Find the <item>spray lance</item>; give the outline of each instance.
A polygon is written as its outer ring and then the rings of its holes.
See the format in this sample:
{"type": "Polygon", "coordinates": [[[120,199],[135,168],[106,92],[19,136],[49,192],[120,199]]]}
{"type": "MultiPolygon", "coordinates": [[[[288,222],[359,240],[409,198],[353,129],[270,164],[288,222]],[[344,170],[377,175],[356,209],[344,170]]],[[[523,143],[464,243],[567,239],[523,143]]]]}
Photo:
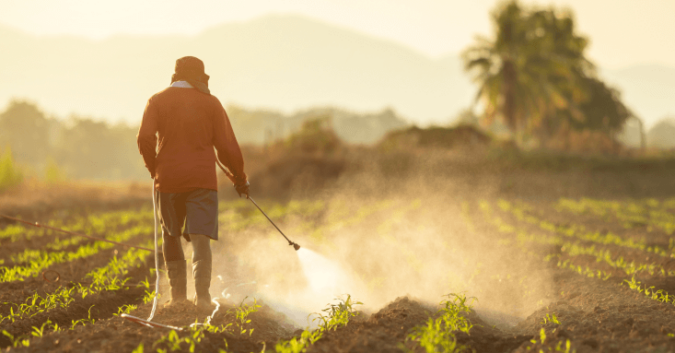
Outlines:
{"type": "MultiPolygon", "coordinates": [[[[248,200],[250,200],[255,206],[267,219],[285,239],[289,244],[289,246],[292,246],[296,251],[300,249],[300,245],[290,240],[281,230],[269,217],[258,205],[254,200],[254,199],[247,194],[246,196],[248,200]]],[[[234,175],[230,172],[216,159],[217,164],[229,179],[234,180],[234,175]]]]}

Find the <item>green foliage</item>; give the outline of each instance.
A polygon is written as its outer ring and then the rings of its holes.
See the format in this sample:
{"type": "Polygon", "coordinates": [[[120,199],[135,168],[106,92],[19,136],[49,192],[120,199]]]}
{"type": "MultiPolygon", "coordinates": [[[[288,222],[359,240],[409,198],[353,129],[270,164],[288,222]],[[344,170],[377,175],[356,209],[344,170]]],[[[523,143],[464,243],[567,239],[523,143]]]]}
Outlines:
{"type": "Polygon", "coordinates": [[[280,353],[299,353],[306,352],[307,348],[308,347],[313,344],[321,338],[324,332],[325,331],[318,329],[320,330],[311,331],[307,330],[303,331],[299,338],[295,337],[290,340],[286,341],[279,341],[275,346],[275,352],[280,353]]]}
{"type": "Polygon", "coordinates": [[[448,149],[459,146],[469,147],[474,146],[487,145],[491,142],[492,138],[474,126],[466,125],[460,125],[453,127],[444,127],[432,126],[422,129],[418,127],[414,126],[404,130],[397,130],[386,135],[379,144],[380,148],[387,150],[401,150],[419,147],[423,148],[427,147],[448,149]]]}
{"type": "Polygon", "coordinates": [[[544,325],[549,324],[553,324],[560,325],[560,322],[555,313],[547,313],[544,317],[542,321],[543,326],[544,325]]]}
{"type": "Polygon", "coordinates": [[[448,299],[441,302],[444,308],[439,311],[439,317],[435,319],[430,318],[424,326],[415,326],[405,340],[415,342],[427,352],[430,353],[442,352],[446,353],[467,351],[469,348],[458,343],[454,332],[463,332],[469,335],[470,329],[474,326],[466,319],[465,315],[470,312],[470,302],[476,298],[467,298],[462,294],[451,293],[446,296],[448,299]]]}
{"type": "Polygon", "coordinates": [[[20,100],[12,100],[5,111],[0,114],[0,146],[10,146],[17,156],[22,158],[18,161],[22,164],[27,164],[36,167],[43,163],[50,148],[49,129],[50,122],[34,103],[20,100]]]}
{"type": "Polygon", "coordinates": [[[50,319],[47,320],[47,321],[42,324],[39,328],[37,327],[32,327],[33,332],[30,334],[35,337],[43,337],[45,333],[46,328],[47,328],[51,327],[54,332],[55,332],[59,331],[59,327],[57,323],[52,323],[50,319]]]}
{"type": "Polygon", "coordinates": [[[196,351],[196,345],[199,344],[204,337],[204,326],[196,326],[188,328],[190,330],[185,331],[183,337],[180,336],[177,331],[171,330],[169,333],[153,343],[152,349],[162,346],[166,347],[166,349],[158,348],[157,351],[162,352],[186,351],[185,350],[192,353],[196,351]],[[186,347],[182,349],[181,344],[186,347]]]}
{"type": "Polygon", "coordinates": [[[261,145],[287,138],[295,131],[301,128],[304,122],[321,117],[330,116],[336,133],[340,139],[349,143],[362,144],[371,144],[377,142],[385,133],[407,126],[407,122],[390,109],[386,108],[379,112],[361,114],[339,108],[323,107],[296,112],[291,115],[284,115],[276,111],[247,109],[234,105],[228,105],[226,109],[234,129],[237,133],[237,139],[240,143],[255,144],[261,145]]]}
{"type": "Polygon", "coordinates": [[[618,92],[609,87],[597,78],[594,67],[585,56],[589,40],[577,33],[572,13],[551,8],[526,7],[514,0],[502,3],[492,14],[495,31],[494,39],[479,37],[476,44],[466,49],[463,55],[466,70],[475,73],[474,79],[480,85],[477,97],[486,103],[486,117],[490,123],[496,119],[502,119],[514,133],[538,133],[541,142],[561,131],[569,133],[570,129],[588,129],[609,132],[617,131],[632,114],[628,110],[620,100],[618,92]]]}
{"type": "Polygon", "coordinates": [[[134,353],[143,353],[144,351],[144,344],[142,343],[140,343],[138,347],[137,347],[131,352],[134,353]]]}
{"type": "MultiPolygon", "coordinates": [[[[515,233],[518,241],[522,243],[526,242],[555,245],[560,246],[561,252],[570,257],[581,255],[592,255],[598,263],[603,263],[623,272],[628,276],[632,276],[641,272],[646,272],[650,274],[661,273],[665,276],[675,275],[675,271],[668,270],[662,265],[649,262],[627,261],[623,256],[616,256],[608,249],[600,247],[606,245],[614,245],[621,248],[641,250],[664,257],[670,257],[672,251],[653,245],[649,247],[644,240],[626,239],[610,232],[587,231],[583,226],[574,224],[568,225],[559,225],[540,219],[525,211],[522,207],[518,207],[504,200],[500,200],[498,205],[504,211],[512,214],[517,220],[537,226],[542,230],[555,233],[555,236],[544,236],[540,234],[532,234],[505,222],[499,217],[490,214],[488,222],[498,227],[499,231],[505,233],[515,233]],[[581,242],[589,242],[593,245],[585,245],[581,242]],[[565,241],[570,238],[575,241],[565,241]]],[[[606,280],[612,275],[602,270],[595,270],[574,265],[571,259],[558,260],[557,266],[561,268],[568,268],[588,277],[606,280]]],[[[558,209],[564,204],[567,208],[579,205],[563,199],[558,205],[558,209]]],[[[558,253],[554,255],[547,255],[544,259],[548,261],[560,256],[558,253]]],[[[617,203],[617,209],[624,207],[617,203]]],[[[653,214],[662,214],[663,210],[653,214]]]]}
{"type": "Polygon", "coordinates": [[[45,181],[50,184],[57,184],[62,182],[66,180],[66,174],[58,164],[52,158],[48,158],[47,163],[45,169],[45,181]]]}
{"type": "Polygon", "coordinates": [[[675,305],[675,296],[668,293],[662,289],[656,290],[654,286],[646,287],[647,286],[642,287],[641,281],[636,281],[633,276],[630,281],[624,280],[622,284],[624,283],[628,285],[630,289],[638,292],[639,293],[643,293],[649,298],[663,303],[667,303],[675,305]]]}
{"type": "Polygon", "coordinates": [[[339,301],[338,304],[330,304],[318,314],[318,317],[314,319],[320,322],[318,330],[312,331],[308,329],[303,331],[300,337],[295,337],[290,340],[277,342],[275,348],[275,352],[280,353],[298,353],[305,352],[309,346],[313,344],[323,336],[324,332],[346,326],[351,318],[359,314],[353,306],[356,305],[362,305],[362,303],[353,301],[350,295],[346,295],[346,298],[335,298],[339,301]]]}
{"type": "MultiPolygon", "coordinates": [[[[96,242],[83,245],[72,251],[56,251],[27,249],[22,253],[12,255],[12,258],[15,263],[27,263],[23,265],[7,266],[0,266],[0,282],[7,282],[21,280],[30,276],[35,277],[50,266],[54,264],[68,262],[87,257],[94,256],[102,250],[113,248],[115,245],[109,242],[97,241],[96,242]]],[[[143,225],[127,229],[119,233],[108,236],[107,239],[119,242],[123,242],[140,235],[152,232],[152,225],[143,225]]],[[[135,253],[131,256],[130,261],[138,261],[140,253],[135,253]]]]}
{"type": "Polygon", "coordinates": [[[13,348],[22,347],[29,347],[30,344],[28,338],[27,340],[27,335],[23,335],[19,336],[16,337],[11,334],[5,330],[2,330],[2,334],[10,339],[13,348]]]}
{"type": "Polygon", "coordinates": [[[329,304],[326,308],[322,310],[323,314],[319,314],[317,318],[313,319],[320,322],[319,326],[321,330],[326,331],[335,330],[339,327],[347,326],[350,318],[357,316],[359,314],[354,307],[356,305],[361,305],[364,303],[353,301],[350,295],[346,295],[346,299],[340,298],[336,298],[339,302],[336,304],[329,304]]]}
{"type": "Polygon", "coordinates": [[[115,316],[119,316],[121,314],[129,314],[137,309],[137,305],[127,304],[129,305],[124,305],[118,308],[118,312],[116,314],[112,314],[115,316]]]}
{"type": "MultiPolygon", "coordinates": [[[[587,198],[582,198],[578,200],[563,198],[557,202],[556,207],[558,211],[576,214],[588,214],[597,216],[605,220],[615,220],[620,222],[624,228],[629,229],[640,227],[647,227],[647,232],[655,228],[660,229],[670,235],[675,232],[675,215],[672,211],[671,204],[675,202],[675,199],[668,199],[661,202],[654,199],[648,199],[618,202],[620,201],[598,200],[587,198]]],[[[645,244],[644,248],[648,248],[645,244]]]]}
{"type": "Polygon", "coordinates": [[[96,321],[95,320],[91,318],[91,308],[95,305],[92,305],[88,310],[88,316],[86,319],[72,320],[72,325],[70,329],[70,330],[74,330],[77,325],[80,324],[84,326],[88,323],[92,324],[96,321]]]}
{"type": "MultiPolygon", "coordinates": [[[[90,278],[94,281],[88,285],[79,284],[76,286],[69,288],[60,287],[55,291],[51,293],[46,293],[42,296],[36,293],[26,299],[25,303],[19,304],[11,304],[10,313],[6,316],[0,316],[0,323],[6,320],[13,322],[24,317],[30,317],[57,308],[68,308],[71,303],[75,301],[75,295],[79,294],[82,299],[89,295],[98,293],[102,291],[115,291],[121,289],[122,286],[129,278],[119,279],[128,274],[130,269],[140,266],[148,255],[147,251],[132,248],[123,257],[119,259],[115,256],[107,265],[93,270],[86,275],[85,278],[90,278]]],[[[90,314],[91,306],[89,312],[88,319],[84,319],[73,321],[71,329],[80,324],[93,323],[90,314]]],[[[136,308],[133,306],[129,306],[122,312],[128,312],[136,308]]]]}
{"type": "Polygon", "coordinates": [[[291,149],[307,153],[330,153],[335,151],[340,147],[341,143],[331,126],[331,120],[330,116],[324,116],[304,121],[300,130],[289,137],[284,144],[291,149]]]}
{"type": "Polygon", "coordinates": [[[249,314],[257,312],[261,305],[257,305],[257,301],[254,297],[252,306],[244,303],[247,297],[242,300],[239,306],[235,310],[236,324],[240,335],[244,335],[247,331],[250,337],[255,329],[246,329],[244,326],[252,321],[248,317],[249,314]]]}
{"type": "Polygon", "coordinates": [[[23,181],[23,176],[22,172],[15,162],[13,158],[11,149],[7,147],[0,157],[0,192],[4,190],[15,186],[19,184],[23,181]]]}
{"type": "MultiPolygon", "coordinates": [[[[577,351],[572,349],[571,348],[571,344],[570,340],[565,340],[563,348],[563,341],[559,341],[552,347],[550,346],[546,347],[546,350],[542,349],[538,349],[540,353],[547,352],[552,352],[573,353],[577,351]]],[[[530,341],[531,345],[526,348],[529,351],[538,346],[544,347],[547,340],[546,330],[542,327],[539,333],[539,342],[535,337],[530,341]]]]}

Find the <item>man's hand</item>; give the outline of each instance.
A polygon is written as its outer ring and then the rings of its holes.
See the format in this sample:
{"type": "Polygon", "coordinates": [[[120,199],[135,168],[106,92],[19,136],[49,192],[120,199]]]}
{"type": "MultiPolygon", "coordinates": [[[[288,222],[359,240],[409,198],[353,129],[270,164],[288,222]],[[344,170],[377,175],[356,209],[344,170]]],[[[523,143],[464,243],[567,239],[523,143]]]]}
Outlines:
{"type": "Polygon", "coordinates": [[[249,189],[250,184],[247,180],[245,183],[235,184],[234,183],[234,187],[239,196],[240,197],[241,197],[243,193],[248,199],[249,189]]]}

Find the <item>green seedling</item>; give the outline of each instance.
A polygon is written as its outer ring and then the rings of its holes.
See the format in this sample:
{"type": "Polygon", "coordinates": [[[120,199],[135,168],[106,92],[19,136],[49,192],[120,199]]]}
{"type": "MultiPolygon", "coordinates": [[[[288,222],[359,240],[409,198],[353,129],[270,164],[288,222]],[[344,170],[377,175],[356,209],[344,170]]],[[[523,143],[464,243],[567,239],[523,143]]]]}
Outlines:
{"type": "MultiPolygon", "coordinates": [[[[569,339],[564,341],[565,346],[563,348],[563,341],[558,341],[555,346],[547,348],[546,352],[556,352],[569,353],[573,353],[577,351],[571,349],[571,343],[569,339]]],[[[547,339],[547,336],[544,328],[541,328],[539,335],[539,341],[535,338],[529,341],[532,345],[525,348],[529,351],[536,347],[536,345],[544,345],[547,339]]],[[[543,349],[539,349],[539,352],[541,353],[545,352],[543,349]]]]}
{"type": "Polygon", "coordinates": [[[358,313],[353,306],[358,305],[362,305],[363,303],[353,301],[350,295],[346,295],[346,299],[336,298],[339,302],[338,304],[329,304],[326,308],[321,311],[326,314],[318,313],[318,317],[312,320],[320,321],[319,327],[325,331],[334,330],[340,327],[346,326],[348,323],[350,318],[358,315],[358,313]]]}
{"type": "Polygon", "coordinates": [[[257,305],[257,301],[254,297],[253,301],[253,305],[249,305],[244,303],[248,297],[245,297],[240,304],[235,310],[235,314],[237,322],[237,327],[240,335],[244,335],[247,331],[250,337],[255,329],[245,329],[244,326],[252,321],[248,317],[249,314],[257,312],[261,305],[257,305]]]}
{"type": "Polygon", "coordinates": [[[323,330],[319,329],[320,330],[311,331],[307,330],[303,331],[299,338],[295,337],[290,340],[286,341],[279,341],[275,346],[275,352],[280,353],[298,353],[305,352],[309,346],[313,344],[321,338],[324,332],[323,330]]]}
{"type": "Polygon", "coordinates": [[[555,313],[547,313],[544,317],[542,321],[542,325],[551,324],[561,325],[560,324],[560,322],[555,313]]]}
{"type": "Polygon", "coordinates": [[[70,330],[74,330],[77,325],[80,324],[85,327],[87,323],[89,323],[93,324],[95,321],[95,320],[91,318],[91,308],[95,306],[93,304],[88,310],[88,318],[86,319],[72,320],[72,325],[70,329],[70,330]]]}
{"type": "Polygon", "coordinates": [[[198,345],[204,337],[204,328],[200,326],[195,327],[191,327],[184,337],[181,338],[176,330],[171,330],[169,333],[153,343],[153,351],[158,346],[163,344],[167,346],[166,350],[162,348],[157,348],[157,352],[179,351],[183,350],[181,347],[182,342],[187,344],[187,351],[191,352],[195,352],[197,343],[198,345]]]}
{"type": "Polygon", "coordinates": [[[22,347],[29,347],[30,344],[28,339],[25,337],[28,337],[24,335],[18,336],[16,337],[5,330],[2,330],[2,334],[10,339],[13,348],[22,347]]]}
{"type": "Polygon", "coordinates": [[[629,280],[625,280],[622,282],[627,284],[631,290],[637,291],[639,293],[643,293],[651,299],[664,303],[669,303],[675,306],[675,296],[671,295],[663,290],[655,290],[655,286],[648,287],[644,286],[644,289],[640,281],[636,281],[633,276],[629,282],[629,280]]]}
{"type": "MultiPolygon", "coordinates": [[[[35,277],[49,267],[55,264],[75,261],[76,260],[93,256],[102,250],[114,248],[114,244],[100,241],[97,241],[92,243],[83,245],[74,251],[65,251],[53,252],[42,250],[35,250],[27,249],[23,255],[16,255],[22,259],[31,259],[27,266],[19,265],[8,267],[3,267],[0,273],[0,282],[21,281],[27,277],[35,277]]],[[[143,225],[132,228],[119,233],[114,234],[105,238],[118,242],[124,242],[141,235],[146,234],[152,231],[152,226],[143,225]]]]}
{"type": "Polygon", "coordinates": [[[340,298],[335,298],[340,302],[337,304],[328,304],[326,308],[321,313],[317,313],[318,317],[314,319],[320,321],[319,328],[313,332],[308,329],[303,331],[299,338],[295,337],[290,340],[277,342],[275,348],[275,352],[280,353],[298,353],[305,352],[309,346],[313,344],[321,338],[326,331],[336,329],[347,325],[350,318],[358,315],[353,306],[362,304],[361,302],[353,301],[350,295],[346,294],[346,299],[340,298]]]}
{"type": "Polygon", "coordinates": [[[141,343],[130,353],[144,353],[144,347],[143,343],[141,343]]]}
{"type": "Polygon", "coordinates": [[[424,326],[417,326],[413,328],[411,333],[406,338],[406,342],[416,342],[426,353],[445,352],[459,352],[468,351],[468,347],[458,343],[454,332],[463,332],[470,335],[470,329],[474,326],[466,319],[465,315],[471,311],[470,305],[476,298],[467,298],[462,294],[451,293],[445,296],[449,299],[440,302],[445,307],[439,311],[440,316],[436,319],[430,318],[424,326]]]}
{"type": "MultiPolygon", "coordinates": [[[[54,327],[49,319],[39,327],[32,327],[32,336],[37,337],[43,337],[45,330],[46,327],[50,326],[54,327]]],[[[53,331],[58,331],[58,327],[56,324],[56,329],[53,331]]]]}
{"type": "Polygon", "coordinates": [[[121,314],[129,314],[137,309],[137,305],[133,305],[129,304],[128,305],[124,305],[118,308],[118,312],[116,314],[112,314],[115,316],[119,316],[121,314]]]}

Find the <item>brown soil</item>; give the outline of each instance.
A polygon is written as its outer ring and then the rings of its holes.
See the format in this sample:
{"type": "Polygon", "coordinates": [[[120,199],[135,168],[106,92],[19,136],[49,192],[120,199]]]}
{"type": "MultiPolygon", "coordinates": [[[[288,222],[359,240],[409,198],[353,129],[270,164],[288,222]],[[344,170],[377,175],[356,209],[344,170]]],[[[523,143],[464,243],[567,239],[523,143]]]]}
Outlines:
{"type": "MultiPolygon", "coordinates": [[[[559,213],[551,206],[560,197],[589,197],[620,199],[632,197],[672,197],[675,193],[671,164],[638,169],[635,165],[624,166],[608,162],[601,168],[565,164],[533,170],[525,163],[515,168],[473,160],[465,155],[448,153],[426,154],[419,151],[410,151],[404,155],[393,153],[375,158],[367,153],[359,157],[359,161],[345,169],[328,169],[316,179],[331,179],[332,186],[341,186],[347,192],[378,196],[396,192],[442,198],[448,208],[459,208],[457,200],[468,200],[476,231],[466,230],[466,243],[476,242],[476,233],[489,235],[494,243],[510,238],[479,218],[478,200],[485,198],[494,204],[498,198],[530,204],[531,214],[558,224],[581,223],[590,230],[611,231],[622,237],[639,239],[646,235],[639,228],[625,229],[608,220],[559,213]],[[369,166],[376,170],[374,177],[357,179],[360,183],[349,183],[355,165],[369,166]],[[402,181],[394,180],[383,186],[383,177],[427,175],[431,177],[402,181]],[[417,159],[423,159],[425,164],[417,165],[417,159]]],[[[504,263],[532,263],[538,265],[531,273],[551,279],[548,299],[522,321],[506,307],[502,317],[478,309],[467,316],[474,325],[470,335],[457,333],[458,342],[478,352],[508,352],[553,351],[568,340],[576,352],[675,352],[675,305],[658,302],[621,284],[623,279],[619,273],[587,256],[577,256],[571,259],[575,264],[613,272],[609,280],[588,277],[541,260],[544,255],[562,253],[555,246],[529,245],[527,254],[514,245],[498,245],[506,249],[504,263]],[[555,313],[561,324],[545,323],[543,317],[555,313]],[[540,337],[542,327],[547,335],[543,343],[540,337]]],[[[21,352],[130,352],[143,343],[146,352],[160,348],[171,349],[166,343],[154,344],[167,334],[167,330],[144,327],[114,315],[121,305],[139,304],[133,315],[144,318],[149,315],[151,304],[141,304],[142,290],[128,289],[88,297],[77,301],[67,310],[55,310],[13,323],[1,322],[0,329],[15,335],[30,335],[31,327],[40,325],[48,319],[68,328],[72,320],[86,318],[89,307],[97,323],[31,338],[29,347],[11,348],[5,336],[0,338],[0,348],[21,352]]],[[[419,351],[406,337],[412,328],[436,316],[436,306],[407,297],[400,297],[371,314],[361,313],[345,327],[325,333],[323,338],[309,348],[308,352],[402,352],[404,347],[419,351]]],[[[213,319],[212,324],[233,324],[227,332],[207,333],[196,347],[197,352],[214,352],[227,347],[228,352],[259,352],[264,348],[272,351],[276,342],[300,335],[299,329],[286,316],[265,305],[250,317],[251,321],[245,328],[254,330],[252,335],[241,335],[235,330],[234,303],[223,303],[219,313],[213,319]]],[[[0,284],[0,302],[20,303],[35,292],[53,291],[59,285],[47,283],[38,278],[23,282],[0,284]]],[[[83,275],[95,267],[106,264],[113,249],[98,256],[72,263],[53,266],[63,277],[62,281],[81,281],[83,275]]],[[[184,327],[198,320],[202,323],[209,313],[198,313],[188,305],[181,308],[159,310],[154,321],[184,327]]],[[[495,279],[488,274],[475,281],[492,290],[482,294],[487,297],[513,291],[520,284],[514,281],[495,279]]],[[[646,253],[607,245],[607,249],[629,261],[635,260],[664,264],[669,260],[655,258],[646,253]]],[[[675,295],[675,283],[671,277],[649,276],[642,274],[639,280],[675,295]]],[[[503,220],[528,232],[552,235],[501,211],[503,220]]],[[[655,245],[667,247],[670,236],[653,231],[648,238],[655,245]]],[[[132,273],[133,282],[149,277],[147,264],[132,273]]],[[[246,270],[246,266],[231,260],[231,277],[246,270]]],[[[312,165],[312,176],[323,167],[308,160],[301,165],[312,165]]],[[[271,170],[267,173],[293,174],[291,169],[283,171],[271,170]]],[[[189,346],[183,342],[178,351],[189,352],[189,346]]],[[[10,306],[2,304],[0,313],[6,313],[10,306]]],[[[371,246],[370,239],[363,239],[362,246],[371,246]]],[[[26,247],[38,247],[40,243],[25,243],[26,247]]],[[[247,230],[241,234],[253,237],[254,232],[247,230]]],[[[179,336],[184,339],[190,333],[182,331],[179,336]]],[[[223,240],[240,235],[228,234],[223,240]]],[[[485,243],[485,248],[497,246],[485,243]]],[[[318,184],[311,188],[326,187],[318,184]]]]}

